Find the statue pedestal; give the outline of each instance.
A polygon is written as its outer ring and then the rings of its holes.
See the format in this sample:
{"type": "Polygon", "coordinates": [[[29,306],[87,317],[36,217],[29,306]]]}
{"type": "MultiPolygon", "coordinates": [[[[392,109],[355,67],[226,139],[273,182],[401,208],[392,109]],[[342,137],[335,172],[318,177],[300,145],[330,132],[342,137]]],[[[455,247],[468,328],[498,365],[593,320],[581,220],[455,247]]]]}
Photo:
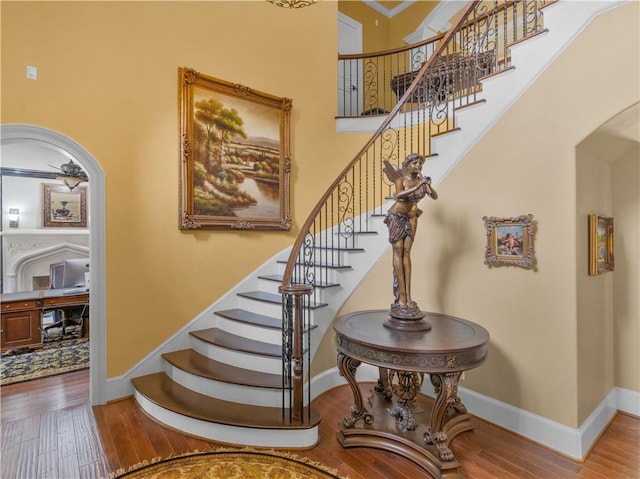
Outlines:
{"type": "Polygon", "coordinates": [[[420,310],[415,302],[411,308],[402,308],[397,305],[392,305],[389,314],[390,317],[383,323],[385,327],[392,329],[403,331],[427,331],[431,329],[431,324],[424,319],[427,313],[420,310]]]}
{"type": "Polygon", "coordinates": [[[403,331],[412,331],[416,332],[421,331],[429,331],[432,327],[430,323],[423,318],[413,319],[390,317],[383,323],[385,327],[396,330],[403,331]]]}

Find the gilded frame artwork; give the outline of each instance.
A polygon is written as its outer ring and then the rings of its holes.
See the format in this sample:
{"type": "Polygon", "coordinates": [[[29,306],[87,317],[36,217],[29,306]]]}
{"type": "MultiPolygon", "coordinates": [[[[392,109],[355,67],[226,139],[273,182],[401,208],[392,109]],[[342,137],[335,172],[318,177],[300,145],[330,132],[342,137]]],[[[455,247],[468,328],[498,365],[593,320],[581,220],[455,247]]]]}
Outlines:
{"type": "Polygon", "coordinates": [[[614,271],[614,222],[612,217],[600,216],[596,214],[590,214],[588,218],[589,238],[589,262],[588,275],[595,276],[608,271],[614,271]]]}
{"type": "Polygon", "coordinates": [[[484,264],[489,266],[512,265],[527,268],[533,268],[536,264],[536,260],[533,247],[533,239],[535,223],[531,214],[507,218],[483,216],[487,241],[484,264]]]}
{"type": "Polygon", "coordinates": [[[289,187],[291,165],[290,152],[290,116],[292,100],[261,92],[245,86],[208,76],[186,67],[180,67],[179,72],[180,165],[179,229],[290,230],[289,187]]]}
{"type": "Polygon", "coordinates": [[[48,228],[87,228],[87,188],[79,186],[70,191],[68,187],[64,185],[43,183],[43,199],[42,203],[43,227],[48,228]]]}

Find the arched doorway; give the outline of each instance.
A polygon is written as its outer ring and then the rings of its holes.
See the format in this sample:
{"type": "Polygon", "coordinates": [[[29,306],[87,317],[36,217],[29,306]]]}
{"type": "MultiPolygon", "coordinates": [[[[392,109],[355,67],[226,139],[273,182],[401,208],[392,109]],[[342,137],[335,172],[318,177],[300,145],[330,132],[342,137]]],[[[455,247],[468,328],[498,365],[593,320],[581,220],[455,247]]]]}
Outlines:
{"type": "Polygon", "coordinates": [[[77,161],[87,173],[90,179],[89,200],[90,235],[91,287],[90,316],[91,320],[90,335],[90,396],[92,405],[105,404],[106,364],[106,323],[105,224],[105,187],[104,172],[94,157],[80,145],[68,137],[49,129],[27,124],[0,124],[0,145],[15,143],[33,143],[62,152],[77,161]]]}

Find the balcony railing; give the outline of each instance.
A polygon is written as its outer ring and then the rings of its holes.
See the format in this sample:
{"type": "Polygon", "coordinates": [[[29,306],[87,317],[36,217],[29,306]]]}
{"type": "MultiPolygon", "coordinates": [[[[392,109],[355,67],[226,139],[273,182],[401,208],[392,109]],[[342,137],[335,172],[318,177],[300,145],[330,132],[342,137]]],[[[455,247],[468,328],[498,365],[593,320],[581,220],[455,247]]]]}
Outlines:
{"type": "MultiPolygon", "coordinates": [[[[456,94],[463,98],[472,92],[481,77],[509,68],[509,46],[529,37],[541,29],[539,9],[552,1],[503,1],[481,1],[466,25],[460,25],[461,29],[467,29],[467,35],[458,39],[467,43],[457,46],[458,52],[448,49],[454,58],[442,59],[444,63],[440,65],[440,74],[436,71],[429,73],[435,82],[439,82],[442,75],[450,75],[447,85],[451,91],[441,93],[456,94]]],[[[339,96],[338,101],[338,116],[343,118],[374,115],[387,115],[399,101],[410,82],[439,48],[446,33],[442,33],[435,36],[405,47],[368,54],[343,54],[338,57],[339,96]]],[[[415,98],[411,98],[409,103],[415,103],[415,98]]]]}

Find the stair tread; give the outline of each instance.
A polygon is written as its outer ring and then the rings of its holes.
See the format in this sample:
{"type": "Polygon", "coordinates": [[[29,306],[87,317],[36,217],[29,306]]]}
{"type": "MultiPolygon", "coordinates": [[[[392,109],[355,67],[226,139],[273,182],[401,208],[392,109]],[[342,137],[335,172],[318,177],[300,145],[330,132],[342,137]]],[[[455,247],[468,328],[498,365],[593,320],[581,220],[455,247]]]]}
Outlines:
{"type": "Polygon", "coordinates": [[[262,342],[232,334],[218,328],[210,328],[191,332],[191,335],[207,343],[228,349],[249,353],[273,357],[278,358],[282,358],[282,349],[280,345],[262,342]]]}
{"type": "Polygon", "coordinates": [[[280,375],[260,372],[237,367],[211,359],[203,355],[192,349],[186,349],[163,354],[162,357],[172,365],[182,370],[198,376],[218,381],[235,384],[267,388],[282,388],[282,376],[280,375]]]}
{"type": "MultiPolygon", "coordinates": [[[[283,278],[283,274],[273,274],[271,275],[262,275],[257,278],[262,279],[278,282],[282,282],[283,278]]],[[[323,288],[336,287],[341,285],[338,283],[331,283],[323,281],[320,281],[313,284],[314,287],[323,288]]]]}
{"type": "MultiPolygon", "coordinates": [[[[239,296],[260,301],[276,304],[282,304],[282,295],[278,293],[270,293],[262,291],[249,291],[247,292],[243,292],[237,293],[239,296]]],[[[316,308],[327,306],[327,303],[312,303],[308,304],[310,309],[318,309],[316,308]]]]}
{"type": "Polygon", "coordinates": [[[280,330],[282,327],[282,318],[263,315],[258,313],[251,312],[240,308],[217,311],[214,314],[230,319],[267,328],[280,330]]]}
{"type": "MultiPolygon", "coordinates": [[[[287,420],[287,415],[283,418],[282,408],[276,407],[268,407],[242,404],[213,398],[188,389],[171,380],[164,372],[160,372],[132,379],[133,385],[138,392],[154,403],[172,412],[203,421],[241,427],[255,427],[265,429],[308,429],[318,426],[321,417],[311,409],[310,418],[305,424],[290,424],[287,420]]],[[[306,409],[303,417],[308,418],[306,409]]]]}
{"type": "Polygon", "coordinates": [[[263,301],[278,304],[282,304],[282,295],[278,293],[270,293],[262,291],[250,291],[246,292],[241,292],[237,294],[240,296],[263,301]]]}

